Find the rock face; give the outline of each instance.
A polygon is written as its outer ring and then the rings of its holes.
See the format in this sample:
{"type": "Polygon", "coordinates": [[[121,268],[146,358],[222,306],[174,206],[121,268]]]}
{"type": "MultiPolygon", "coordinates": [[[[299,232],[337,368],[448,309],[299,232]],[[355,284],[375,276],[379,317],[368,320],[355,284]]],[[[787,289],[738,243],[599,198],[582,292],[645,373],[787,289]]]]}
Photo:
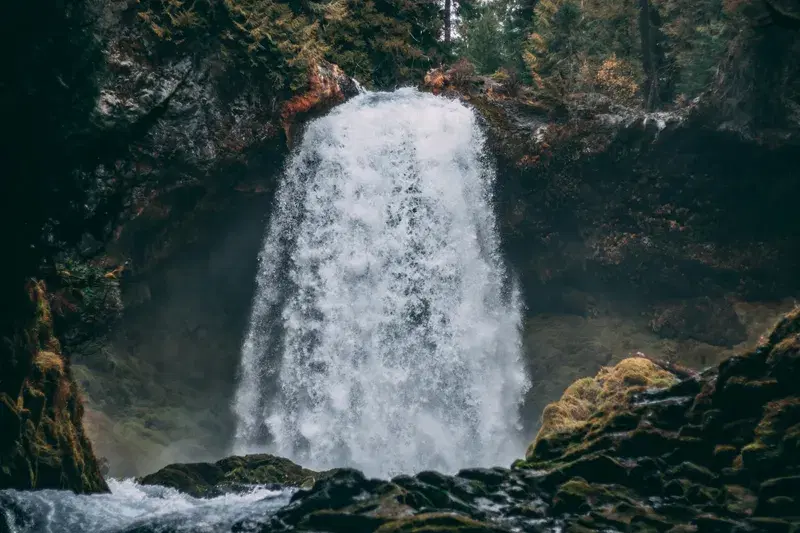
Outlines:
{"type": "Polygon", "coordinates": [[[81,244],[68,260],[56,257],[56,275],[47,283],[68,302],[54,321],[88,402],[87,427],[99,455],[108,457],[112,476],[135,476],[175,461],[208,460],[221,456],[231,433],[227,406],[235,383],[241,337],[251,300],[258,252],[272,194],[294,137],[302,131],[302,123],[359,92],[356,84],[336,66],[318,58],[301,69],[293,53],[287,58],[262,44],[249,53],[238,37],[249,38],[232,4],[216,2],[186,6],[199,26],[171,27],[173,2],[121,0],[97,4],[92,29],[103,48],[96,104],[90,125],[100,155],[80,162],[83,182],[93,184],[89,206],[93,210],[81,244]],[[115,316],[124,315],[124,321],[87,321],[89,296],[99,294],[119,303],[115,316]],[[73,292],[73,279],[60,273],[74,272],[77,264],[101,272],[93,282],[73,292]]]}
{"type": "Polygon", "coordinates": [[[72,375],[69,361],[62,355],[59,343],[53,332],[51,307],[44,283],[31,281],[27,288],[34,318],[24,331],[25,338],[16,354],[17,358],[13,367],[0,365],[3,372],[0,381],[0,488],[30,489],[51,488],[69,489],[81,493],[103,492],[108,490],[82,425],[83,401],[72,375]]]}
{"type": "Polygon", "coordinates": [[[262,485],[277,484],[284,486],[298,486],[312,484],[317,480],[326,477],[327,473],[320,473],[305,469],[286,459],[266,454],[231,457],[213,463],[173,464],[140,479],[140,483],[146,485],[158,485],[173,488],[197,497],[210,497],[251,485],[258,484],[262,485]]]}
{"type": "MultiPolygon", "coordinates": [[[[796,121],[769,125],[742,110],[735,121],[711,98],[674,106],[671,110],[651,113],[628,107],[599,94],[573,94],[555,102],[537,99],[542,93],[492,77],[465,76],[456,68],[430,71],[425,84],[428,90],[470,102],[482,115],[498,168],[497,203],[506,258],[519,277],[527,312],[524,346],[532,380],[524,415],[532,435],[541,409],[575,379],[639,351],[701,369],[755,345],[764,327],[791,308],[800,288],[796,275],[800,260],[791,235],[800,229],[800,217],[790,203],[800,191],[795,170],[800,164],[800,128],[796,121]]],[[[797,39],[782,30],[770,27],[776,39],[797,39]]]]}

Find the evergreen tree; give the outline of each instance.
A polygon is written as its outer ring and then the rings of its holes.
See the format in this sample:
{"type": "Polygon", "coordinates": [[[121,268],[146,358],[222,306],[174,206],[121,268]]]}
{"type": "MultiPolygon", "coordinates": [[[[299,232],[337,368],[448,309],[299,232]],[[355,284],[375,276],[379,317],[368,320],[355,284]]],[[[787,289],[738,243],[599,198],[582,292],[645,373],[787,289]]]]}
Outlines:
{"type": "Polygon", "coordinates": [[[422,78],[427,70],[440,62],[442,55],[442,46],[439,40],[442,23],[440,6],[436,0],[335,0],[324,5],[328,14],[321,17],[321,37],[329,47],[328,58],[366,85],[381,88],[413,83],[422,78]]]}
{"type": "Polygon", "coordinates": [[[502,34],[501,23],[496,10],[490,5],[485,5],[476,10],[471,19],[464,21],[463,28],[463,34],[458,51],[460,55],[468,59],[475,67],[477,72],[481,74],[491,74],[506,64],[508,54],[502,34]]]}

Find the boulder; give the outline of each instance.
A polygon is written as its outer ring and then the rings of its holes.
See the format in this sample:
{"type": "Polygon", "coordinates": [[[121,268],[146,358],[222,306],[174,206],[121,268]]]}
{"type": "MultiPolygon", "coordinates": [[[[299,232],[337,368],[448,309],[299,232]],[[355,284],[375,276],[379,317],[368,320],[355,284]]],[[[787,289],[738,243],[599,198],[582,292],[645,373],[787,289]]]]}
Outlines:
{"type": "Polygon", "coordinates": [[[171,464],[152,474],[143,477],[138,481],[144,485],[158,485],[173,488],[196,497],[209,497],[232,491],[246,490],[253,485],[266,485],[273,484],[285,486],[298,486],[312,484],[318,479],[325,477],[328,473],[320,473],[305,469],[286,459],[267,454],[228,457],[214,463],[171,464]]]}

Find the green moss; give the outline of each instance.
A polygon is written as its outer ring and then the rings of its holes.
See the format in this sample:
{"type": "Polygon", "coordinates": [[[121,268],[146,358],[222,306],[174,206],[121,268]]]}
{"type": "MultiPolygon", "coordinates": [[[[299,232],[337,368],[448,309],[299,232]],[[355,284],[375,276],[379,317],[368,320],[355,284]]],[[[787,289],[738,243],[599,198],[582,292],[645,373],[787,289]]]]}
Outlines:
{"type": "Polygon", "coordinates": [[[6,436],[0,440],[0,464],[5,465],[0,476],[0,488],[37,489],[49,488],[70,489],[77,492],[100,492],[108,490],[99,470],[90,442],[84,433],[82,424],[83,408],[77,387],[73,381],[69,365],[60,352],[60,346],[53,333],[52,316],[49,299],[44,283],[32,281],[28,284],[28,295],[35,311],[26,334],[29,365],[21,388],[16,399],[7,393],[0,393],[0,427],[6,436]]]}
{"type": "Polygon", "coordinates": [[[542,425],[535,439],[526,452],[526,457],[531,460],[541,453],[541,442],[565,435],[574,434],[583,445],[588,444],[583,436],[588,436],[592,431],[596,435],[607,430],[610,424],[621,424],[631,426],[635,419],[627,416],[627,411],[630,407],[630,399],[634,393],[653,388],[666,388],[676,383],[677,379],[674,375],[660,368],[648,359],[636,357],[625,359],[613,367],[602,368],[595,378],[581,378],[568,387],[559,401],[549,404],[545,409],[542,416],[542,425]]]}

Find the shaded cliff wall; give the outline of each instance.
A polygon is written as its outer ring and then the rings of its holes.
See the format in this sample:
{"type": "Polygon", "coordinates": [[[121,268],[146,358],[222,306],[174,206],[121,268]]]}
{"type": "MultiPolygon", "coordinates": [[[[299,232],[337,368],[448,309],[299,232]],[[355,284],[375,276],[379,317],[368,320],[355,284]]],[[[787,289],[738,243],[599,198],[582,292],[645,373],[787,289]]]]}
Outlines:
{"type": "Polygon", "coordinates": [[[524,412],[531,431],[535,430],[542,407],[578,376],[595,373],[599,367],[640,351],[701,369],[756,343],[765,326],[792,307],[800,289],[795,275],[800,259],[793,237],[800,228],[800,218],[793,206],[800,187],[795,175],[800,161],[797,130],[747,130],[731,130],[715,107],[700,103],[669,113],[647,113],[621,106],[598,95],[575,95],[566,113],[559,114],[522,94],[512,98],[491,79],[481,79],[456,92],[471,101],[483,114],[499,167],[498,202],[507,257],[521,279],[528,316],[525,346],[533,383],[524,412]]]}
{"type": "MultiPolygon", "coordinates": [[[[0,280],[3,301],[0,352],[1,387],[14,405],[24,383],[40,383],[35,350],[26,339],[28,324],[35,320],[25,288],[26,279],[44,279],[48,288],[45,299],[52,308],[53,337],[60,339],[61,350],[49,350],[65,369],[60,381],[73,388],[71,359],[77,362],[74,373],[89,388],[89,431],[102,453],[106,436],[124,433],[126,445],[139,446],[139,426],[156,433],[163,417],[170,424],[183,419],[184,412],[170,413],[171,403],[159,404],[164,394],[181,397],[180,406],[202,414],[208,405],[191,406],[202,389],[182,388],[184,378],[192,386],[209,375],[232,382],[236,364],[214,365],[212,356],[196,359],[210,364],[187,374],[186,350],[166,350],[157,333],[168,327],[197,336],[191,349],[212,348],[182,309],[202,309],[196,294],[225,278],[213,253],[206,273],[187,273],[184,286],[175,272],[203,269],[190,244],[208,237],[211,249],[222,246],[235,256],[240,245],[213,244],[218,227],[237,234],[241,228],[233,221],[270,193],[297,124],[356,93],[356,86],[339,68],[314,55],[297,62],[291,47],[307,43],[310,20],[300,16],[280,34],[286,41],[250,48],[247,40],[259,37],[253,28],[235,26],[242,13],[223,2],[198,3],[202,25],[167,29],[151,17],[158,13],[177,24],[196,19],[168,16],[177,3],[118,1],[106,2],[66,2],[48,9],[14,4],[2,18],[28,30],[24,40],[7,45],[10,67],[2,74],[2,115],[14,134],[1,148],[11,179],[3,180],[3,224],[11,229],[4,249],[12,259],[0,280]],[[115,330],[115,322],[129,311],[141,328],[115,330]],[[154,407],[145,418],[126,402],[133,397],[154,407]],[[113,416],[123,411],[137,418],[133,430],[113,416]],[[159,312],[136,307],[150,299],[160,302],[159,312]],[[112,383],[122,385],[97,394],[96,390],[112,383]],[[225,40],[240,31],[242,39],[225,40]]],[[[74,394],[65,435],[79,435],[76,447],[53,449],[80,462],[92,453],[83,434],[78,396],[74,394]]],[[[88,482],[77,472],[67,472],[65,482],[43,475],[36,478],[36,487],[68,485],[77,490],[97,490],[98,465],[86,460],[88,482]]],[[[224,298],[216,297],[220,313],[204,321],[233,332],[237,318],[228,318],[224,298]]],[[[244,255],[254,264],[263,221],[254,221],[244,255]]],[[[7,418],[14,435],[15,420],[30,410],[24,402],[7,418]]],[[[282,17],[288,7],[278,5],[260,17],[282,17]]],[[[241,321],[250,299],[243,296],[234,314],[241,321]]],[[[46,406],[62,397],[47,389],[43,396],[46,406]]],[[[231,353],[238,341],[220,342],[216,348],[231,353]]],[[[216,293],[233,299],[236,292],[218,284],[216,293]]],[[[26,447],[22,459],[35,462],[37,451],[26,447]]],[[[190,435],[195,427],[180,427],[178,439],[190,435]]],[[[211,396],[223,412],[225,401],[211,396]]],[[[214,414],[214,424],[228,416],[214,414]]],[[[10,27],[3,37],[19,34],[10,27]]],[[[247,287],[253,275],[243,274],[247,287]]]]}

